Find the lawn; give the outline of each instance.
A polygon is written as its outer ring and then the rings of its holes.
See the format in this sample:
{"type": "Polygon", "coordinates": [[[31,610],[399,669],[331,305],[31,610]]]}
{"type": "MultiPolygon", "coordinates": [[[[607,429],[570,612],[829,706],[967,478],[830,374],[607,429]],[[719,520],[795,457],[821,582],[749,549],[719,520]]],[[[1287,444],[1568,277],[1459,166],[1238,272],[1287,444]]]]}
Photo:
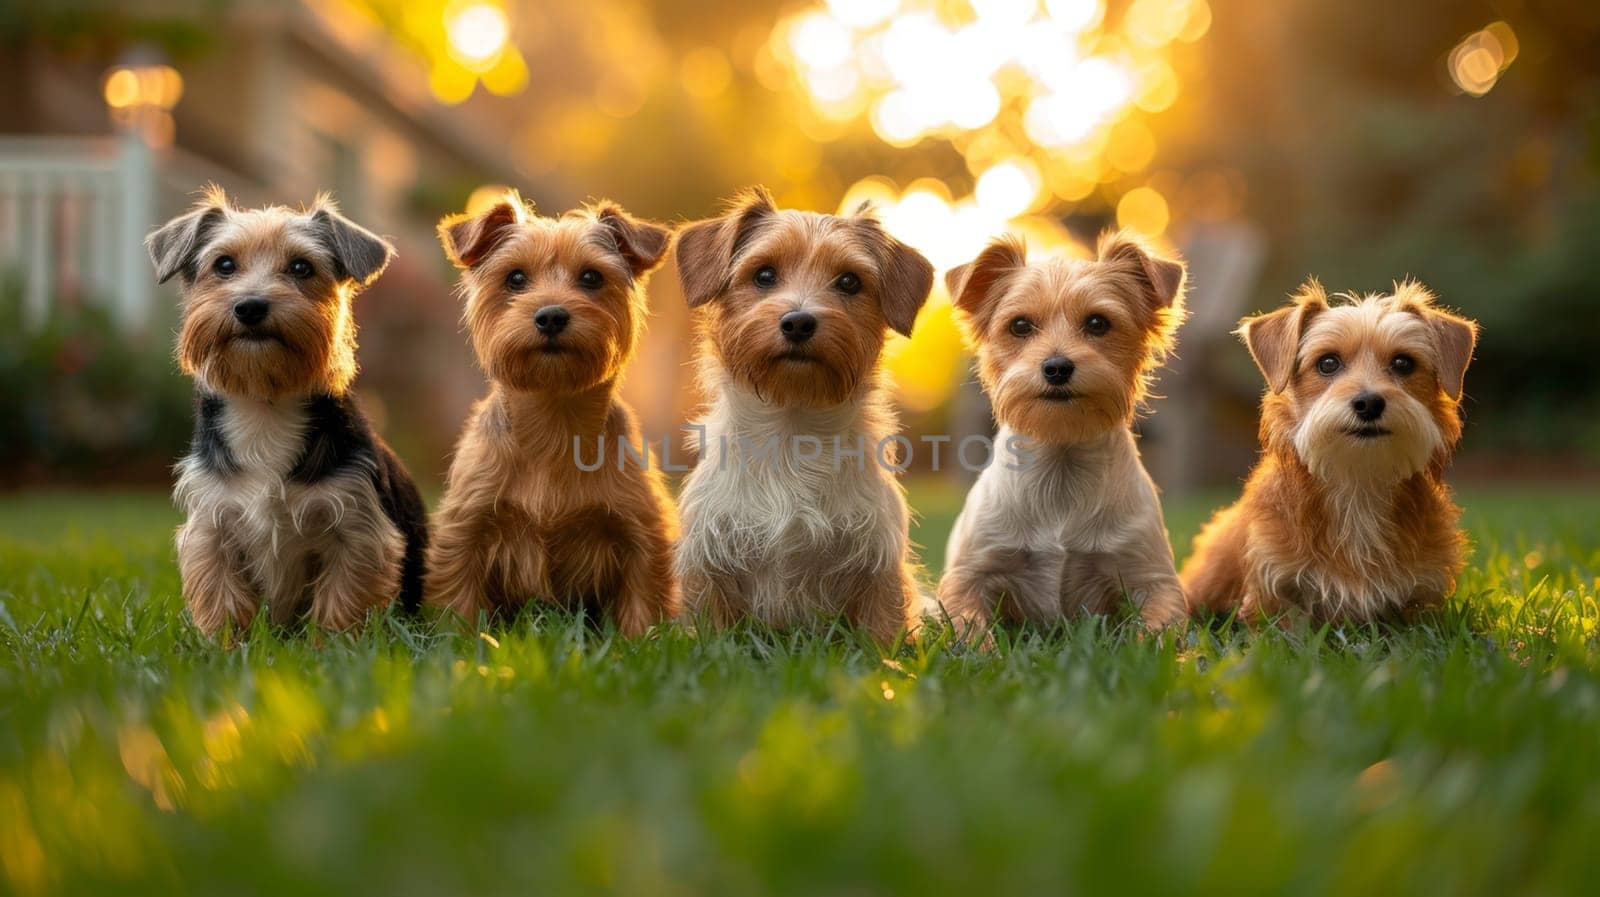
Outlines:
{"type": "MultiPolygon", "coordinates": [[[[1413,630],[1200,631],[1152,640],[1099,620],[1005,637],[990,656],[933,643],[886,658],[848,632],[782,637],[750,630],[698,640],[676,629],[630,644],[560,615],[525,618],[483,637],[437,633],[422,623],[389,618],[354,639],[252,633],[232,651],[203,643],[181,618],[166,497],[145,493],[28,495],[0,499],[0,893],[415,894],[419,895],[602,892],[654,894],[1415,893],[1593,893],[1600,832],[1600,493],[1501,489],[1463,490],[1476,555],[1449,609],[1413,630]]],[[[922,486],[913,497],[933,567],[959,493],[922,486]]],[[[1173,502],[1168,518],[1182,547],[1211,503],[1173,502]]]]}

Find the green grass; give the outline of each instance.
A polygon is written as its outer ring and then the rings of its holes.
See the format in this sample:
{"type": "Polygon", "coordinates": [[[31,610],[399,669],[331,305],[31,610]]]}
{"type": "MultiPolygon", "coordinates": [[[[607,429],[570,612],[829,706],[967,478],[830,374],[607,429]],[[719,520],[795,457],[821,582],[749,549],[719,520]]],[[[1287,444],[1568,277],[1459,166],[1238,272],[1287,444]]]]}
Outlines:
{"type": "MultiPolygon", "coordinates": [[[[176,518],[160,494],[51,494],[0,499],[0,893],[418,894],[620,892],[647,894],[1422,893],[1592,893],[1600,826],[1600,608],[1600,495],[1580,491],[1466,491],[1462,497],[1477,550],[1454,603],[1413,630],[1233,631],[1148,639],[1099,620],[1005,638],[992,656],[932,643],[888,659],[848,632],[783,637],[749,630],[697,640],[677,629],[631,644],[558,615],[524,618],[486,638],[436,633],[424,625],[390,618],[354,639],[252,633],[232,651],[204,643],[182,619],[169,536],[176,518]]],[[[924,486],[913,497],[933,565],[960,493],[924,486]]],[[[1211,503],[1173,502],[1168,521],[1183,546],[1211,503]]]]}

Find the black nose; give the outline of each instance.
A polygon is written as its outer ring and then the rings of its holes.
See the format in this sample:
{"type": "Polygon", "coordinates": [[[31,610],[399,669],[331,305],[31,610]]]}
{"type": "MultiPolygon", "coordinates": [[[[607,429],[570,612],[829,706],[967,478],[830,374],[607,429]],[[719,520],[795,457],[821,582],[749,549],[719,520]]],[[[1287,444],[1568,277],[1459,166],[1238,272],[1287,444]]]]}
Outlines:
{"type": "Polygon", "coordinates": [[[237,301],[233,307],[233,314],[238,322],[247,326],[252,326],[260,323],[266,318],[270,308],[270,304],[267,300],[259,298],[251,298],[237,301]]]}
{"type": "Polygon", "coordinates": [[[1352,409],[1360,420],[1364,422],[1373,422],[1381,417],[1386,407],[1386,400],[1380,395],[1371,391],[1358,394],[1351,402],[1352,409]]]}
{"type": "Polygon", "coordinates": [[[1076,367],[1067,357],[1057,355],[1047,359],[1041,366],[1041,371],[1047,383],[1052,386],[1060,386],[1066,384],[1071,378],[1076,367]]]}
{"type": "Polygon", "coordinates": [[[547,336],[555,336],[565,329],[570,320],[570,313],[562,306],[546,306],[538,310],[534,317],[535,325],[539,332],[547,336]]]}
{"type": "Polygon", "coordinates": [[[780,320],[780,329],[785,339],[791,342],[800,343],[807,341],[813,336],[817,329],[817,320],[811,313],[802,311],[793,311],[783,315],[780,320]]]}

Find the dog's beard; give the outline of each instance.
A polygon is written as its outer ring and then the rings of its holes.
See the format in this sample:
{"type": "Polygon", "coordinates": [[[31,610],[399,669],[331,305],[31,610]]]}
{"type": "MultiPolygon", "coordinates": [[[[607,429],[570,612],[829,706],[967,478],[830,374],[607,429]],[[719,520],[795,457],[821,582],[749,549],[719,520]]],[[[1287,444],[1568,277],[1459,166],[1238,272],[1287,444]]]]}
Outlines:
{"type": "Polygon", "coordinates": [[[1311,472],[1326,482],[1383,485],[1399,482],[1423,470],[1445,443],[1440,428],[1423,406],[1412,398],[1402,395],[1391,400],[1382,419],[1367,425],[1355,417],[1344,398],[1326,392],[1310,406],[1295,428],[1293,442],[1297,454],[1311,472]]]}
{"type": "Polygon", "coordinates": [[[730,340],[719,354],[734,380],[757,394],[764,401],[786,407],[830,407],[847,401],[869,373],[876,354],[869,354],[867,347],[820,336],[800,346],[757,336],[730,340]]]}
{"type": "Polygon", "coordinates": [[[837,362],[820,353],[776,353],[765,358],[736,364],[731,368],[735,378],[765,401],[784,406],[809,407],[824,407],[839,404],[847,400],[854,391],[860,377],[853,372],[842,369],[837,362]]]}
{"type": "MultiPolygon", "coordinates": [[[[320,386],[331,389],[335,345],[318,326],[293,326],[293,320],[253,332],[245,332],[231,321],[220,319],[213,323],[198,320],[186,322],[181,339],[180,353],[184,368],[207,389],[225,394],[266,400],[309,393],[320,386]]],[[[353,356],[347,365],[353,368],[353,356]]]]}
{"type": "Polygon", "coordinates": [[[512,331],[497,335],[487,357],[486,370],[491,379],[519,391],[548,393],[561,395],[586,391],[612,378],[611,350],[594,346],[591,341],[560,339],[550,342],[541,336],[512,331]]]}
{"type": "Polygon", "coordinates": [[[1050,388],[1040,382],[1032,370],[1015,370],[1007,372],[991,391],[995,418],[1024,436],[1044,444],[1067,445],[1088,442],[1128,423],[1132,412],[1132,389],[1117,390],[1114,385],[1097,382],[1092,376],[1076,377],[1064,387],[1050,388]]]}

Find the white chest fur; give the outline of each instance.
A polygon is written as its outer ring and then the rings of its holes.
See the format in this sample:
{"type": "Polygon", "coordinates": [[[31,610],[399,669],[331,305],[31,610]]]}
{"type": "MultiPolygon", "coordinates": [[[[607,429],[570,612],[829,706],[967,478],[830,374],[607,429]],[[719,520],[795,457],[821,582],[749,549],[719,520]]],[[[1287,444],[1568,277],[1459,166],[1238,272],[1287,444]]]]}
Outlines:
{"type": "MultiPolygon", "coordinates": [[[[1117,429],[1094,443],[1065,447],[1028,449],[1015,459],[1003,458],[982,472],[952,530],[946,557],[947,570],[957,570],[982,593],[1007,595],[1014,608],[1029,617],[1046,620],[1082,609],[1102,611],[1122,595],[1140,603],[1151,593],[1175,591],[1176,577],[1156,490],[1140,463],[1131,432],[1117,429]]],[[[1003,427],[995,442],[1006,446],[1014,434],[1003,427]]]]}
{"type": "MultiPolygon", "coordinates": [[[[953,532],[949,555],[954,556],[963,540],[976,536],[975,528],[986,531],[985,540],[1001,540],[1022,548],[1063,548],[1070,551],[1114,552],[1131,538],[1142,542],[1150,525],[1161,526],[1158,499],[1127,431],[1117,431],[1095,444],[1074,447],[1070,450],[1023,448],[1013,458],[1003,453],[981,473],[953,532]]],[[[1016,434],[1003,426],[996,438],[996,445],[1008,445],[1016,434]]]]}
{"type": "Polygon", "coordinates": [[[290,474],[304,449],[307,414],[300,402],[269,403],[246,400],[230,400],[219,410],[216,427],[232,469],[214,469],[192,455],[181,463],[176,497],[181,508],[189,515],[231,513],[252,522],[250,528],[271,530],[285,513],[290,474]]]}
{"type": "Polygon", "coordinates": [[[310,482],[299,482],[292,474],[305,449],[309,419],[302,402],[265,403],[231,398],[219,412],[215,427],[232,465],[223,470],[191,455],[180,464],[175,500],[193,525],[214,527],[240,570],[281,615],[301,604],[319,561],[324,567],[331,556],[348,554],[356,544],[371,543],[373,552],[389,555],[400,536],[384,513],[367,470],[356,466],[310,482]]]}
{"type": "Polygon", "coordinates": [[[677,556],[679,570],[701,569],[736,582],[741,598],[755,617],[776,624],[794,623],[805,613],[837,612],[850,596],[837,585],[851,574],[873,574],[900,564],[906,548],[906,514],[897,483],[876,455],[883,430],[865,408],[853,403],[826,409],[780,409],[732,389],[724,392],[705,419],[703,435],[694,437],[701,451],[700,462],[687,479],[679,505],[684,529],[677,556]]]}

